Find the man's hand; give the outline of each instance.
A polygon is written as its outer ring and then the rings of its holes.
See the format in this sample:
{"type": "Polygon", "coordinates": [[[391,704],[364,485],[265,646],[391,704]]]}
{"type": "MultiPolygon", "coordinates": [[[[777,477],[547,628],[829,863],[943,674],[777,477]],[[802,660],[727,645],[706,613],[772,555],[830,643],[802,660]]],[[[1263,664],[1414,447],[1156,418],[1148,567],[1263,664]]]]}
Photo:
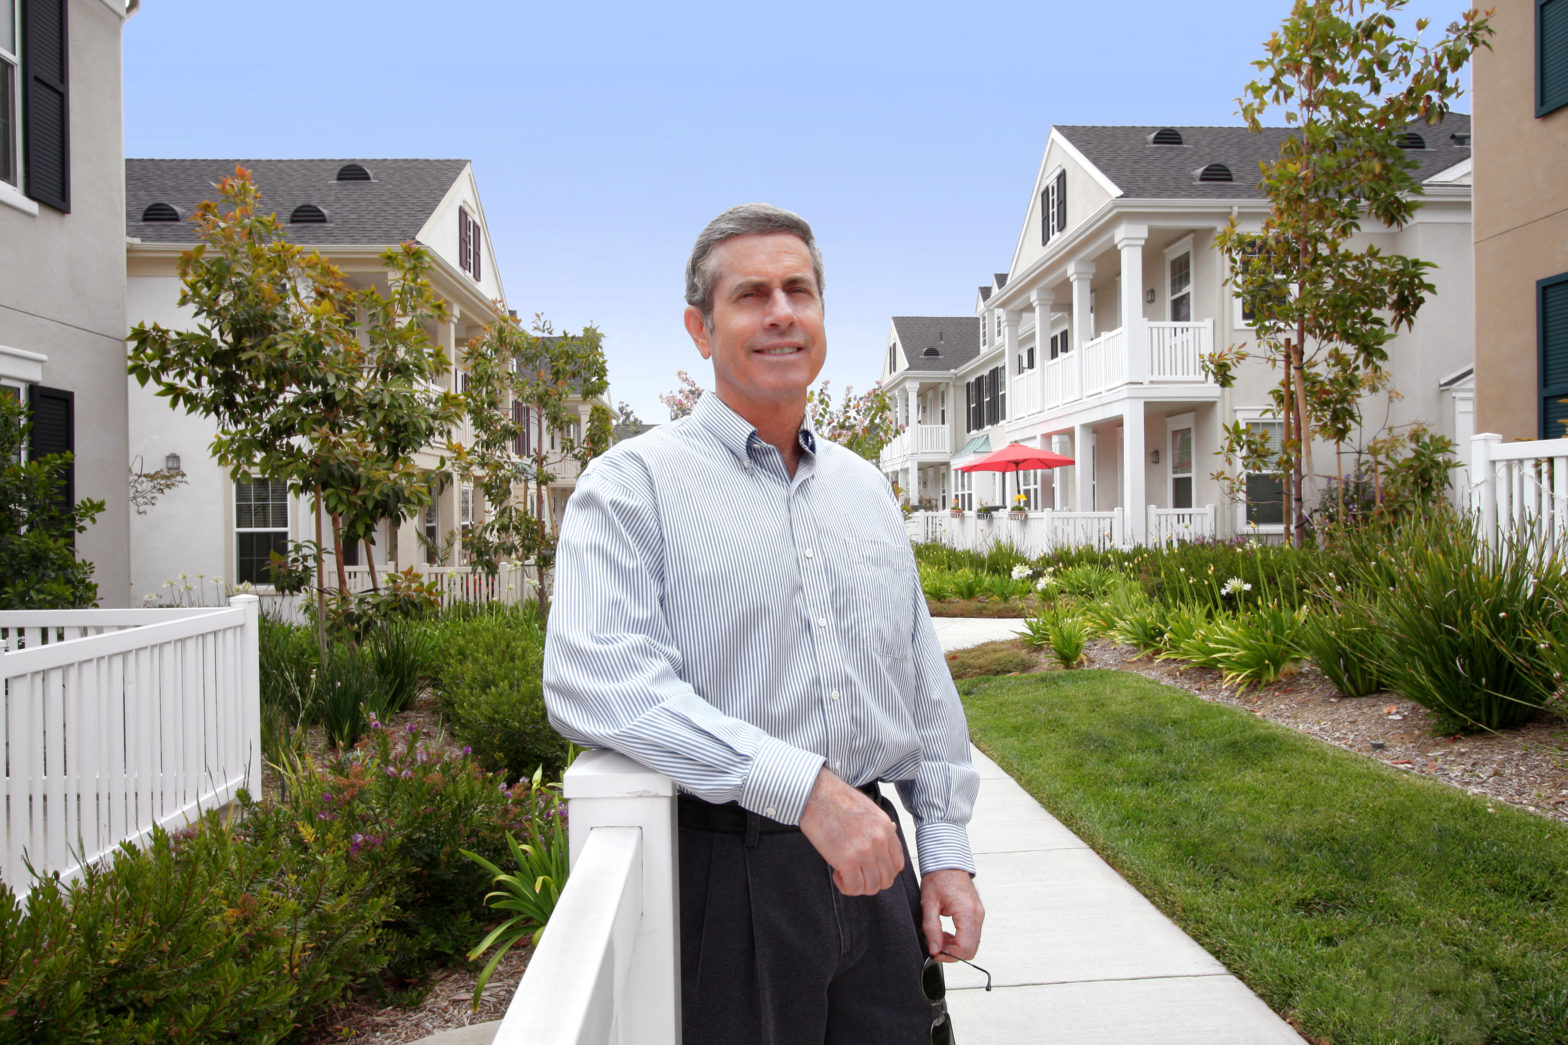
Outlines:
{"type": "Polygon", "coordinates": [[[955,958],[972,959],[977,953],[985,911],[967,871],[945,868],[924,874],[921,888],[923,924],[929,954],[942,962],[951,962],[955,958]],[[955,933],[946,933],[940,919],[945,914],[953,919],[955,933]],[[954,957],[941,957],[941,951],[954,957]]]}
{"type": "Polygon", "coordinates": [[[885,812],[858,790],[824,768],[819,773],[799,821],[802,832],[833,869],[833,882],[844,895],[873,895],[892,885],[904,865],[904,857],[895,826],[885,812]]]}

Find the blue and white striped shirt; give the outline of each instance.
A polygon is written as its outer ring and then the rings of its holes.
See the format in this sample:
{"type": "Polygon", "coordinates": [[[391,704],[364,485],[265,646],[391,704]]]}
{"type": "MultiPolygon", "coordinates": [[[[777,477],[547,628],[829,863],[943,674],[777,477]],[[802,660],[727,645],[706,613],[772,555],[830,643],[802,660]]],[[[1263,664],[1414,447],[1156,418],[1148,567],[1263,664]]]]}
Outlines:
{"type": "Polygon", "coordinates": [[[684,789],[712,802],[731,801],[785,823],[797,823],[822,765],[853,785],[892,780],[915,821],[921,870],[974,869],[966,829],[979,783],[970,758],[966,719],[928,615],[902,519],[884,477],[857,455],[801,429],[801,462],[791,479],[777,449],[761,440],[756,429],[709,392],[687,417],[616,446],[588,465],[568,503],[558,542],[555,588],[544,659],[545,698],[554,727],[577,743],[616,750],[671,777],[684,789]]]}

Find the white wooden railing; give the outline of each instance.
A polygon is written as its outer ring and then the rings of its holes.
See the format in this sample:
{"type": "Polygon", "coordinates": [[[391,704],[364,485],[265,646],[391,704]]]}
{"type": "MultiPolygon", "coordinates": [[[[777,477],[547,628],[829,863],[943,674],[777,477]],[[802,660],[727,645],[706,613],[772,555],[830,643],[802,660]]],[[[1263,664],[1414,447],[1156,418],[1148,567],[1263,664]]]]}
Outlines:
{"type": "Polygon", "coordinates": [[[890,440],[881,452],[882,467],[892,467],[914,454],[946,455],[952,453],[951,426],[940,424],[917,424],[908,427],[890,440]]]}
{"type": "Polygon", "coordinates": [[[678,908],[675,790],[668,778],[609,751],[588,751],[578,757],[563,777],[563,794],[567,797],[572,870],[549,924],[493,1040],[495,1045],[676,1045],[680,1039],[678,908]]]}
{"type": "Polygon", "coordinates": [[[1151,321],[1146,324],[1148,331],[1148,378],[1154,382],[1201,382],[1207,380],[1202,364],[1202,359],[1212,351],[1212,319],[1193,322],[1171,322],[1151,321]]]}
{"type": "MultiPolygon", "coordinates": [[[[1117,328],[1086,342],[1081,351],[1068,353],[1045,363],[1039,386],[1031,373],[1015,379],[1014,397],[1023,395],[1024,413],[1057,407],[1125,386],[1129,383],[1129,354],[1125,328],[1117,328]],[[1043,384],[1043,402],[1035,399],[1043,384]]],[[[1203,368],[1203,360],[1213,348],[1213,320],[1184,322],[1151,321],[1146,323],[1146,374],[1150,383],[1204,383],[1211,380],[1203,368]]]]}
{"type": "Polygon", "coordinates": [[[1484,535],[1491,539],[1504,539],[1511,533],[1528,535],[1540,540],[1545,548],[1568,552],[1568,438],[1506,443],[1498,433],[1481,433],[1472,437],[1471,502],[1484,535]]]}
{"type": "Polygon", "coordinates": [[[143,844],[155,826],[174,829],[234,799],[242,786],[259,798],[261,779],[257,598],[240,594],[225,608],[23,611],[0,611],[0,683],[3,687],[4,772],[0,782],[0,876],[19,895],[30,891],[33,880],[26,868],[68,879],[124,842],[143,844]]]}
{"type": "Polygon", "coordinates": [[[1127,384],[1128,368],[1125,328],[1118,328],[1086,342],[1082,351],[1081,396],[1088,397],[1127,384]]]}
{"type": "Polygon", "coordinates": [[[1200,508],[1180,509],[1158,508],[1152,505],[1148,507],[1146,543],[1154,548],[1199,540],[1212,540],[1216,535],[1216,506],[1210,505],[1200,508]]]}
{"type": "Polygon", "coordinates": [[[1017,418],[1039,413],[1042,407],[1041,375],[1032,369],[1014,377],[1009,409],[1009,418],[1017,418]]]}
{"type": "Polygon", "coordinates": [[[983,551],[999,542],[1010,542],[1027,555],[1038,556],[1059,548],[1092,546],[1101,549],[1125,546],[1126,538],[1122,509],[1115,509],[1104,512],[1082,512],[1050,511],[1028,512],[1023,519],[1011,518],[1009,513],[1000,511],[986,515],[969,511],[955,517],[949,512],[922,512],[915,515],[927,517],[919,524],[919,532],[929,540],[968,550],[983,551]]]}

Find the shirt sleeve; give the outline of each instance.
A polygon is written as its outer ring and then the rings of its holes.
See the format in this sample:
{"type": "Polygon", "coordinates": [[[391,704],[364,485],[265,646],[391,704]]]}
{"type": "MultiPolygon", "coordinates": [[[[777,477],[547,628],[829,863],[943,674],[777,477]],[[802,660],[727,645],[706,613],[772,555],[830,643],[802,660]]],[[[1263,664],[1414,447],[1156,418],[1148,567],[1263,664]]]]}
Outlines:
{"type": "Polygon", "coordinates": [[[574,743],[615,750],[669,777],[686,790],[715,803],[731,801],[781,822],[797,824],[824,758],[772,737],[752,724],[719,712],[680,677],[681,657],[663,611],[663,539],[650,475],[633,456],[599,459],[584,473],[567,505],[557,544],[554,594],[547,633],[543,669],[544,697],[552,725],[574,743]]]}
{"type": "Polygon", "coordinates": [[[916,824],[916,847],[921,873],[944,869],[960,869],[974,874],[975,865],[967,831],[980,781],[973,764],[966,717],[934,629],[911,556],[909,573],[914,603],[914,626],[911,639],[914,664],[914,690],[911,696],[911,708],[921,749],[921,759],[914,778],[898,783],[899,793],[916,824]]]}

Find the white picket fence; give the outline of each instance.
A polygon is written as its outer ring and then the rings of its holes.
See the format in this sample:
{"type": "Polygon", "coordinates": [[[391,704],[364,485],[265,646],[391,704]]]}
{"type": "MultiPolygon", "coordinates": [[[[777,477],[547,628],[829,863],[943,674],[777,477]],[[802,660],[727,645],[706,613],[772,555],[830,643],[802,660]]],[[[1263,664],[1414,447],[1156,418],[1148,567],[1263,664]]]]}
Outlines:
{"type": "Polygon", "coordinates": [[[607,750],[580,754],[563,778],[563,793],[567,799],[572,871],[545,932],[493,1040],[495,1045],[675,1045],[680,1039],[676,810],[674,784],[665,777],[607,750]]]}
{"type": "Polygon", "coordinates": [[[1213,504],[1201,508],[1179,509],[1158,508],[1152,505],[1147,508],[1147,544],[1152,547],[1162,547],[1199,540],[1212,540],[1216,535],[1216,509],[1213,504]]]}
{"type": "Polygon", "coordinates": [[[234,799],[242,787],[259,797],[261,781],[257,597],[240,594],[225,608],[0,611],[0,679],[4,773],[0,780],[0,876],[19,896],[31,890],[33,879],[28,869],[69,879],[125,842],[144,844],[155,826],[174,829],[234,799]]]}
{"type": "MultiPolygon", "coordinates": [[[[438,588],[441,608],[446,609],[460,603],[482,605],[498,602],[510,605],[537,599],[536,571],[531,563],[503,563],[493,578],[464,566],[452,567],[421,564],[412,567],[423,581],[434,584],[438,588]]],[[[296,625],[309,619],[306,606],[315,596],[313,590],[295,595],[278,595],[265,591],[261,593],[267,615],[296,625]]],[[[371,574],[366,566],[344,567],[349,590],[357,594],[372,591],[371,574]]],[[[380,590],[385,590],[389,574],[398,571],[397,563],[377,565],[376,578],[380,590]]],[[[336,569],[328,567],[324,578],[329,591],[337,588],[336,569]]],[[[546,582],[551,583],[550,572],[546,572],[546,582]]]]}
{"type": "Polygon", "coordinates": [[[1539,539],[1544,548],[1568,553],[1568,438],[1505,443],[1497,433],[1483,433],[1473,436],[1471,468],[1471,504],[1484,535],[1493,540],[1505,539],[1509,533],[1529,534],[1539,539]]]}
{"type": "Polygon", "coordinates": [[[1009,542],[1030,557],[1046,554],[1058,548],[1091,547],[1102,549],[1125,547],[1126,540],[1123,514],[1120,508],[1102,512],[1041,511],[1021,513],[997,512],[989,513],[915,512],[908,521],[907,528],[913,539],[946,544],[956,548],[984,552],[996,543],[1009,542]]]}

